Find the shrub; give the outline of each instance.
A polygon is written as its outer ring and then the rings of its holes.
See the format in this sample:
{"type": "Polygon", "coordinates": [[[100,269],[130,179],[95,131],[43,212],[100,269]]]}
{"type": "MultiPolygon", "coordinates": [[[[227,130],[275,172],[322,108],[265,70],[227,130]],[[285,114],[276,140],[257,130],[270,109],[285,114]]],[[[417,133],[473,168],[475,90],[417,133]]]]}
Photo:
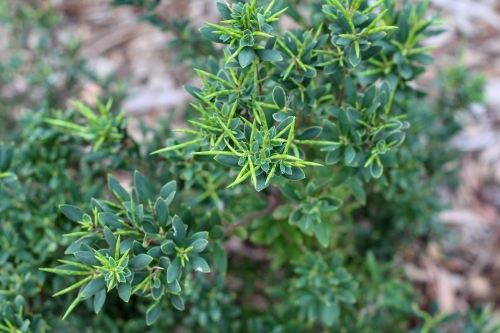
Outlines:
{"type": "MultiPolygon", "coordinates": [[[[160,332],[179,328],[187,332],[409,332],[445,332],[442,324],[456,319],[457,315],[441,315],[417,305],[422,298],[393,261],[400,248],[438,232],[434,218],[441,205],[436,199],[437,188],[451,179],[441,166],[456,157],[444,143],[461,128],[453,113],[481,97],[481,81],[459,90],[464,76],[454,69],[444,82],[441,96],[435,105],[423,102],[427,94],[411,85],[432,61],[421,40],[438,33],[434,18],[425,18],[427,3],[397,5],[394,1],[335,0],[313,1],[307,6],[309,16],[302,15],[293,1],[250,2],[244,3],[216,3],[223,20],[179,36],[194,43],[201,38],[223,45],[222,53],[209,44],[205,48],[219,57],[196,62],[206,67],[195,70],[203,87],[184,87],[195,99],[186,117],[191,128],[172,130],[167,120],[157,129],[141,127],[154,138],[147,142],[136,142],[128,135],[126,117],[109,98],[114,92],[109,88],[94,108],[68,99],[79,95],[67,93],[61,104],[47,104],[51,97],[43,96],[40,108],[22,118],[13,144],[0,145],[0,198],[2,253],[0,257],[0,330],[25,332],[64,331],[160,332]],[[298,23],[295,29],[281,31],[278,22],[281,15],[289,15],[298,23]]],[[[186,25],[163,26],[154,12],[159,1],[116,0],[113,4],[144,6],[147,20],[166,29],[185,29],[186,25]]],[[[486,316],[478,310],[462,326],[486,333],[486,316]]]]}

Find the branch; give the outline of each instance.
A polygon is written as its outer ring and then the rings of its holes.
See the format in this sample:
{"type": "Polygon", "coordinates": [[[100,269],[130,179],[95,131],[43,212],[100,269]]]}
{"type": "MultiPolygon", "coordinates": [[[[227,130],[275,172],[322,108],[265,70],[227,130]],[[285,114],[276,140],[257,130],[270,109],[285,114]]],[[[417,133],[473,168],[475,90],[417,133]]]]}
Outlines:
{"type": "Polygon", "coordinates": [[[233,229],[249,224],[255,220],[269,215],[279,206],[281,197],[281,192],[276,187],[272,187],[270,195],[267,197],[268,201],[268,206],[262,210],[249,215],[245,217],[233,224],[226,226],[225,233],[227,235],[229,235],[233,229]]]}

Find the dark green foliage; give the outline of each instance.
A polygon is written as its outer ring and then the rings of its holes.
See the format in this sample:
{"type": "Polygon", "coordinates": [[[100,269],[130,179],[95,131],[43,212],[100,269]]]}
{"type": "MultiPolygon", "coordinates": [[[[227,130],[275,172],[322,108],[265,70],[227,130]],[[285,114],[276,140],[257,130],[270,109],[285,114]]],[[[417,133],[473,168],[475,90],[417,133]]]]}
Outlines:
{"type": "MultiPolygon", "coordinates": [[[[445,323],[451,321],[465,332],[495,332],[487,327],[489,308],[466,314],[442,314],[421,307],[423,298],[392,260],[402,246],[440,234],[434,219],[441,205],[437,199],[437,187],[453,184],[453,175],[441,167],[458,156],[445,144],[461,128],[454,114],[481,99],[482,80],[468,80],[464,69],[451,69],[442,76],[439,100],[424,102],[425,92],[415,90],[409,82],[419,77],[432,60],[420,43],[424,37],[436,34],[433,18],[425,18],[427,2],[397,6],[394,1],[335,0],[313,1],[306,6],[311,17],[301,17],[297,1],[254,1],[216,4],[222,22],[195,29],[180,19],[168,25],[157,16],[159,1],[115,0],[113,5],[131,5],[143,8],[141,19],[178,34],[172,45],[181,49],[180,58],[194,60],[203,87],[186,86],[194,101],[185,118],[193,128],[171,131],[169,121],[161,121],[159,130],[140,125],[143,136],[153,138],[147,142],[135,142],[127,133],[127,118],[117,109],[121,95],[97,78],[105,92],[93,107],[76,101],[80,78],[93,77],[78,60],[62,71],[74,70],[69,91],[55,92],[50,89],[32,105],[24,105],[20,99],[8,99],[5,105],[32,108],[17,123],[17,131],[1,135],[14,143],[0,143],[0,331],[41,332],[160,332],[180,330],[187,332],[423,332],[450,332],[445,323]],[[281,15],[289,15],[301,28],[281,32],[277,23],[281,15]],[[221,44],[222,52],[212,46],[212,42],[221,44]]],[[[27,23],[36,10],[22,5],[13,17],[0,5],[4,20],[27,23]]],[[[57,16],[51,8],[40,12],[39,24],[50,31],[58,26],[57,16]]],[[[20,69],[13,64],[0,63],[0,70],[11,74],[20,69]]],[[[69,59],[79,60],[76,47],[69,59]]],[[[32,85],[45,87],[44,79],[32,85]]]]}
{"type": "MultiPolygon", "coordinates": [[[[67,217],[83,226],[88,232],[67,233],[66,237],[80,237],[70,244],[65,253],[72,253],[80,263],[67,261],[65,265],[54,268],[46,268],[42,270],[61,275],[78,275],[84,278],[56,295],[68,292],[83,285],[77,298],[78,301],[94,296],[94,311],[99,312],[105,297],[101,292],[117,288],[120,298],[128,303],[131,294],[145,295],[150,294],[156,302],[147,313],[148,325],[158,319],[159,305],[163,296],[170,298],[175,308],[183,308],[182,301],[177,294],[181,291],[179,281],[183,271],[193,270],[208,273],[210,268],[202,255],[207,255],[204,251],[207,246],[208,232],[188,233],[184,224],[178,216],[168,216],[168,204],[170,194],[175,194],[175,185],[169,192],[162,190],[160,197],[153,199],[148,192],[152,185],[137,171],[134,176],[135,186],[127,196],[128,200],[123,199],[124,195],[115,195],[120,202],[120,205],[104,200],[92,200],[93,217],[84,213],[77,207],[65,205],[60,208],[67,217]],[[167,215],[160,219],[156,218],[158,210],[153,207],[153,200],[157,203],[155,207],[161,206],[158,202],[164,202],[167,215]],[[172,295],[167,297],[166,292],[172,295]]],[[[117,193],[124,188],[110,176],[108,185],[113,193],[117,193]]]]}
{"type": "Polygon", "coordinates": [[[299,308],[299,320],[306,320],[310,322],[320,321],[329,326],[338,321],[340,314],[340,303],[347,303],[351,304],[356,302],[355,293],[357,288],[357,284],[342,266],[342,258],[338,253],[325,261],[319,254],[308,254],[304,256],[304,263],[296,263],[295,273],[297,274],[297,278],[291,282],[291,291],[296,299],[296,303],[299,308]]]}

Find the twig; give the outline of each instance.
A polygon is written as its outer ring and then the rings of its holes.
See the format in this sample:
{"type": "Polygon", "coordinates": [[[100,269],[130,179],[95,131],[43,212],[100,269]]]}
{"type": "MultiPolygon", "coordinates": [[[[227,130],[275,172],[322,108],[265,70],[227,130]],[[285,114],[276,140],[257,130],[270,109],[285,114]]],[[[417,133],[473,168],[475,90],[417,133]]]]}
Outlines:
{"type": "Polygon", "coordinates": [[[345,80],[348,74],[348,71],[346,70],[345,69],[344,74],[342,81],[343,82],[339,93],[339,98],[337,102],[337,107],[341,107],[345,96],[345,80]]]}
{"type": "Polygon", "coordinates": [[[278,207],[280,203],[281,193],[276,187],[271,187],[271,194],[267,197],[268,201],[268,206],[262,210],[249,215],[245,217],[233,224],[226,226],[225,233],[227,235],[229,235],[233,229],[243,226],[252,222],[257,219],[261,218],[270,214],[278,207]]]}

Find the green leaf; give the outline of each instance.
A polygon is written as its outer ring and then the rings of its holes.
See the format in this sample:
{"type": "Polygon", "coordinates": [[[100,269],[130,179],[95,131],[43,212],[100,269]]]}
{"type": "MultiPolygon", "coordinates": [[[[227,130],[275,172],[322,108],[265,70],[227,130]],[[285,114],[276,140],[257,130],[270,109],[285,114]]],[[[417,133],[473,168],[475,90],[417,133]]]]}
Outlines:
{"type": "Polygon", "coordinates": [[[168,257],[164,257],[164,256],[159,258],[158,266],[161,267],[166,271],[170,265],[170,259],[168,257]]]}
{"type": "MultiPolygon", "coordinates": [[[[265,45],[265,49],[269,50],[273,49],[276,43],[277,39],[277,37],[273,37],[268,39],[265,45]]],[[[283,1],[281,0],[280,0],[278,1],[283,1]]]]}
{"type": "Polygon", "coordinates": [[[0,143],[0,173],[6,172],[10,167],[12,162],[13,157],[14,149],[13,150],[14,144],[12,143],[8,145],[1,145],[0,143]]]}
{"type": "Polygon", "coordinates": [[[210,268],[207,262],[202,257],[196,256],[192,256],[194,257],[190,257],[190,261],[189,262],[195,271],[199,271],[205,273],[206,273],[210,272],[210,268]]]}
{"type": "Polygon", "coordinates": [[[138,193],[140,199],[143,203],[148,204],[148,202],[153,200],[152,192],[151,190],[151,186],[147,180],[140,172],[136,170],[134,173],[134,185],[138,193]]]}
{"type": "Polygon", "coordinates": [[[350,120],[348,112],[344,109],[346,108],[340,108],[338,111],[338,117],[341,123],[345,125],[349,125],[351,122],[351,118],[350,120]]]}
{"type": "Polygon", "coordinates": [[[302,208],[297,208],[290,214],[289,219],[289,223],[292,224],[296,224],[300,222],[300,221],[303,217],[304,216],[302,212],[302,208]]]}
{"type": "Polygon", "coordinates": [[[323,222],[315,222],[313,223],[315,236],[323,247],[327,247],[329,242],[329,230],[325,222],[321,221],[323,222]]]}
{"type": "Polygon", "coordinates": [[[383,47],[379,46],[372,46],[367,50],[362,52],[361,55],[363,60],[369,59],[370,58],[376,55],[382,51],[383,49],[383,47]]]}
{"type": "Polygon", "coordinates": [[[335,43],[338,46],[348,46],[352,44],[353,40],[354,39],[348,38],[344,38],[340,37],[342,38],[338,38],[335,43]]]}
{"type": "Polygon", "coordinates": [[[192,251],[196,253],[199,253],[203,251],[206,247],[208,243],[209,242],[205,239],[197,239],[191,245],[189,245],[193,247],[192,251]]]}
{"type": "Polygon", "coordinates": [[[411,79],[413,75],[413,71],[412,67],[408,64],[406,63],[402,63],[404,64],[399,65],[399,72],[404,79],[409,80],[411,79]]]}
{"type": "Polygon", "coordinates": [[[368,40],[369,42],[373,42],[377,41],[381,39],[387,35],[387,33],[383,31],[377,31],[379,32],[375,32],[368,35],[368,40]]]}
{"type": "Polygon", "coordinates": [[[411,59],[424,65],[429,65],[433,63],[434,62],[434,58],[431,56],[427,54],[415,54],[410,57],[411,59]]]}
{"type": "Polygon", "coordinates": [[[320,306],[320,313],[321,319],[326,325],[331,326],[338,319],[340,311],[339,310],[338,304],[336,301],[330,304],[326,304],[322,303],[320,306]]]}
{"type": "MultiPolygon", "coordinates": [[[[446,315],[442,314],[442,318],[439,322],[442,324],[450,323],[456,320],[462,316],[463,315],[459,312],[454,312],[456,313],[451,313],[446,315]]],[[[492,330],[488,332],[491,333],[492,333],[496,331],[500,328],[498,325],[497,327],[494,331],[492,330]]]]}
{"type": "Polygon", "coordinates": [[[247,46],[242,49],[238,55],[238,60],[241,67],[244,68],[251,64],[255,56],[253,48],[251,46],[247,46]]]}
{"type": "Polygon", "coordinates": [[[274,102],[278,107],[281,111],[282,110],[286,107],[286,96],[285,92],[283,88],[279,86],[276,86],[273,90],[272,95],[274,102]]]}
{"type": "Polygon", "coordinates": [[[321,134],[322,130],[322,128],[318,126],[313,126],[306,129],[296,137],[296,139],[301,140],[311,140],[316,138],[321,134]]]}
{"type": "Polygon", "coordinates": [[[362,24],[369,19],[369,17],[358,12],[355,12],[354,16],[353,17],[353,24],[356,26],[358,26],[362,24]]]}
{"type": "Polygon", "coordinates": [[[279,122],[281,122],[285,120],[288,116],[288,114],[284,112],[278,112],[273,114],[273,119],[279,122]]]}
{"type": "Polygon", "coordinates": [[[70,305],[64,315],[62,319],[64,320],[71,312],[81,300],[81,297],[77,297],[70,305]]]}
{"type": "Polygon", "coordinates": [[[363,187],[361,181],[356,178],[350,178],[348,182],[353,193],[357,200],[361,202],[363,205],[366,204],[366,195],[363,187]]]}
{"type": "Polygon", "coordinates": [[[386,139],[386,141],[389,145],[390,143],[392,147],[396,147],[403,143],[403,142],[405,138],[405,133],[400,131],[395,131],[389,135],[386,139]]]}
{"type": "Polygon", "coordinates": [[[169,182],[163,186],[160,192],[160,196],[164,199],[166,200],[170,195],[176,191],[176,182],[175,180],[169,182]]]}
{"type": "Polygon", "coordinates": [[[69,265],[65,265],[57,267],[65,267],[69,269],[55,268],[56,269],[49,268],[40,268],[40,270],[60,275],[65,275],[82,276],[87,275],[91,272],[89,270],[85,271],[77,270],[73,267],[69,265]]]}
{"type": "Polygon", "coordinates": [[[167,255],[171,255],[176,253],[175,247],[176,247],[175,243],[171,240],[169,239],[162,241],[161,248],[162,252],[167,255]]]}
{"type": "Polygon", "coordinates": [[[224,165],[231,167],[240,167],[238,163],[239,159],[238,157],[231,155],[217,155],[214,159],[218,162],[224,165]]]}
{"type": "Polygon", "coordinates": [[[347,303],[355,303],[356,301],[356,299],[354,295],[351,291],[343,289],[339,289],[336,296],[340,300],[347,303]]]}
{"type": "Polygon", "coordinates": [[[107,293],[105,289],[102,290],[95,294],[93,302],[93,307],[96,314],[101,310],[105,302],[107,293]]]}
{"type": "Polygon", "coordinates": [[[345,146],[344,153],[344,159],[346,163],[346,164],[350,164],[355,158],[356,157],[356,153],[353,147],[351,146],[345,146]]]}
{"type": "MultiPolygon", "coordinates": [[[[53,297],[61,295],[69,292],[76,289],[81,286],[84,285],[92,279],[92,276],[87,276],[87,277],[62,290],[59,291],[53,295],[53,297]]],[[[78,298],[82,299],[81,298],[80,295],[78,298]]]]}
{"type": "Polygon", "coordinates": [[[182,221],[179,216],[175,215],[172,222],[173,234],[175,240],[178,246],[179,245],[183,245],[185,240],[186,232],[186,230],[182,221]]]}
{"type": "MultiPolygon", "coordinates": [[[[283,131],[294,121],[294,117],[290,116],[289,116],[279,124],[278,125],[276,128],[276,133],[279,133],[283,131]]],[[[285,138],[287,137],[290,130],[288,128],[281,136],[281,138],[285,138]]]]}
{"type": "Polygon", "coordinates": [[[212,240],[216,240],[222,238],[224,234],[224,228],[221,226],[219,225],[215,225],[210,231],[210,237],[212,240]]]}
{"type": "Polygon", "coordinates": [[[398,18],[398,29],[396,33],[398,39],[401,44],[405,44],[408,38],[410,30],[410,24],[411,20],[409,16],[410,16],[410,14],[408,10],[402,10],[398,18]]]}
{"type": "Polygon", "coordinates": [[[342,201],[336,198],[330,197],[323,197],[322,200],[325,200],[328,204],[328,210],[325,211],[329,211],[337,209],[342,205],[342,201]]]}
{"type": "Polygon", "coordinates": [[[358,52],[356,48],[359,48],[359,44],[355,43],[353,43],[345,49],[349,61],[352,66],[355,67],[361,62],[361,53],[356,53],[358,52]]]}
{"type": "Polygon", "coordinates": [[[102,264],[96,259],[95,254],[89,251],[78,251],[74,253],[74,255],[78,260],[87,265],[92,266],[99,266],[102,264]]]}
{"type": "Polygon", "coordinates": [[[163,199],[162,198],[158,198],[154,206],[155,211],[158,224],[164,229],[167,225],[169,216],[169,210],[167,205],[163,199]]]}
{"type": "Polygon", "coordinates": [[[156,259],[159,259],[163,254],[161,250],[160,246],[155,246],[148,250],[147,254],[156,259]]]}
{"type": "Polygon", "coordinates": [[[345,150],[340,148],[331,151],[326,154],[325,162],[327,165],[331,165],[337,163],[342,157],[344,151],[345,150]]]}
{"type": "Polygon", "coordinates": [[[299,196],[293,186],[287,183],[283,183],[285,184],[278,184],[278,187],[283,194],[287,197],[291,199],[296,201],[300,201],[301,200],[301,196],[299,196]]]}
{"type": "Polygon", "coordinates": [[[143,204],[138,205],[136,202],[124,202],[123,205],[126,208],[127,212],[127,217],[132,221],[140,226],[143,222],[144,216],[144,208],[143,204]]]}
{"type": "MultiPolygon", "coordinates": [[[[387,95],[385,91],[380,91],[378,95],[376,97],[374,103],[370,109],[376,105],[379,104],[379,106],[374,108],[376,109],[380,106],[383,110],[386,106],[387,100],[387,95]]],[[[366,115],[368,115],[369,114],[367,110],[366,115]]]]}
{"type": "Polygon", "coordinates": [[[195,98],[201,100],[199,96],[196,94],[200,94],[203,92],[200,88],[192,86],[186,85],[184,85],[183,88],[191,95],[195,98]]]}
{"type": "Polygon", "coordinates": [[[383,166],[378,158],[376,158],[374,162],[370,164],[370,173],[375,179],[380,178],[383,173],[383,166]]]}
{"type": "Polygon", "coordinates": [[[227,5],[223,3],[219,2],[217,2],[216,5],[219,12],[224,20],[232,20],[231,11],[227,5]]]}
{"type": "Polygon", "coordinates": [[[69,205],[60,205],[59,208],[64,215],[69,219],[75,222],[77,222],[82,221],[84,213],[84,211],[79,208],[75,206],[69,205]]]}
{"type": "Polygon", "coordinates": [[[258,18],[259,28],[261,31],[264,26],[265,24],[265,19],[263,15],[259,13],[257,15],[258,18]]]}
{"type": "Polygon", "coordinates": [[[193,245],[194,242],[200,239],[207,239],[209,234],[207,231],[200,231],[190,236],[186,242],[188,247],[193,245]]]}
{"type": "Polygon", "coordinates": [[[156,300],[163,296],[164,291],[164,287],[165,286],[161,285],[158,287],[153,287],[151,290],[152,297],[156,300]]]}
{"type": "Polygon", "coordinates": [[[166,286],[167,290],[171,293],[178,293],[182,290],[180,285],[178,281],[173,281],[175,282],[169,283],[166,286]]]}
{"type": "Polygon", "coordinates": [[[344,86],[346,101],[348,103],[352,106],[356,106],[357,96],[357,92],[356,85],[354,81],[351,77],[347,76],[344,82],[344,86]]]}
{"type": "Polygon", "coordinates": [[[227,259],[227,255],[225,250],[220,242],[216,242],[215,244],[214,242],[213,253],[213,261],[215,265],[216,268],[223,274],[225,274],[227,270],[227,263],[228,265],[227,259]]]}
{"type": "Polygon", "coordinates": [[[291,168],[292,170],[292,174],[290,175],[286,174],[282,174],[283,177],[288,179],[291,180],[296,181],[301,180],[305,178],[305,174],[302,169],[296,166],[292,166],[291,168]]]}
{"type": "Polygon", "coordinates": [[[262,50],[255,50],[255,53],[261,60],[266,61],[277,62],[283,60],[283,58],[280,52],[276,50],[264,49],[262,50]]]}
{"type": "Polygon", "coordinates": [[[122,203],[126,201],[130,201],[130,197],[129,193],[125,190],[114,176],[110,174],[108,174],[108,186],[111,192],[120,203],[122,203]]]}
{"type": "Polygon", "coordinates": [[[246,240],[248,237],[248,233],[246,229],[245,228],[240,226],[233,229],[232,232],[235,236],[243,240],[246,240]]]}
{"type": "Polygon", "coordinates": [[[98,219],[101,224],[105,226],[113,227],[118,228],[122,228],[126,225],[125,224],[119,217],[112,213],[108,212],[100,212],[98,215],[98,219]]]}
{"type": "Polygon", "coordinates": [[[375,85],[371,85],[365,90],[362,102],[362,108],[365,109],[369,108],[373,103],[377,90],[376,86],[375,85]]]}
{"type": "Polygon", "coordinates": [[[130,283],[126,282],[122,283],[118,283],[117,289],[118,289],[119,296],[123,301],[128,302],[130,298],[132,288],[130,283]]]}
{"type": "Polygon", "coordinates": [[[155,322],[157,321],[160,316],[161,312],[161,299],[160,299],[156,301],[147,309],[146,315],[146,319],[147,325],[151,325],[155,322]]]}
{"type": "Polygon", "coordinates": [[[157,234],[159,232],[159,228],[158,227],[155,223],[147,221],[142,224],[142,229],[147,233],[153,234],[157,234]]]}
{"type": "Polygon", "coordinates": [[[180,272],[181,262],[179,257],[175,257],[170,266],[168,267],[167,272],[167,282],[170,283],[171,283],[178,279],[180,275],[180,272]]]}
{"type": "Polygon", "coordinates": [[[152,257],[146,254],[139,254],[130,260],[128,265],[130,268],[137,269],[141,269],[146,267],[150,264],[153,259],[152,257]]]}
{"type": "Polygon", "coordinates": [[[126,251],[131,249],[134,244],[134,240],[136,240],[132,237],[124,240],[120,243],[120,253],[125,253],[126,251]]]}
{"type": "Polygon", "coordinates": [[[116,247],[117,241],[117,239],[116,238],[108,227],[105,227],[104,230],[104,235],[105,239],[108,244],[111,251],[114,252],[116,247]]]}
{"type": "Polygon", "coordinates": [[[224,44],[228,44],[228,42],[225,42],[220,39],[220,34],[214,33],[214,32],[218,30],[212,27],[211,27],[206,26],[199,29],[200,33],[211,40],[212,42],[224,44]]]}
{"type": "Polygon", "coordinates": [[[291,206],[287,205],[283,205],[279,206],[273,211],[272,216],[274,219],[281,220],[286,219],[290,214],[293,210],[293,209],[291,206]]]}
{"type": "MultiPolygon", "coordinates": [[[[345,14],[347,14],[347,13],[340,3],[337,2],[339,1],[334,1],[333,4],[338,10],[336,13],[336,15],[338,19],[338,25],[340,25],[341,29],[348,33],[352,33],[352,30],[347,19],[346,18],[345,14]]],[[[332,7],[332,11],[335,13],[335,9],[334,11],[332,7]]]]}
{"type": "Polygon", "coordinates": [[[183,300],[182,299],[180,295],[176,294],[171,294],[171,300],[172,304],[177,310],[182,311],[185,309],[183,300]]]}
{"type": "Polygon", "coordinates": [[[81,290],[80,295],[85,298],[88,297],[92,296],[104,289],[106,288],[106,282],[103,275],[100,276],[92,280],[81,290]]]}
{"type": "Polygon", "coordinates": [[[164,148],[157,150],[151,153],[150,155],[156,154],[160,154],[166,152],[178,150],[189,146],[196,145],[198,146],[202,140],[203,139],[199,138],[197,139],[185,142],[180,144],[168,146],[164,148]]]}
{"type": "Polygon", "coordinates": [[[259,192],[268,187],[270,183],[269,181],[266,185],[266,174],[264,173],[262,173],[256,177],[257,183],[255,187],[255,189],[258,193],[259,192]]]}

